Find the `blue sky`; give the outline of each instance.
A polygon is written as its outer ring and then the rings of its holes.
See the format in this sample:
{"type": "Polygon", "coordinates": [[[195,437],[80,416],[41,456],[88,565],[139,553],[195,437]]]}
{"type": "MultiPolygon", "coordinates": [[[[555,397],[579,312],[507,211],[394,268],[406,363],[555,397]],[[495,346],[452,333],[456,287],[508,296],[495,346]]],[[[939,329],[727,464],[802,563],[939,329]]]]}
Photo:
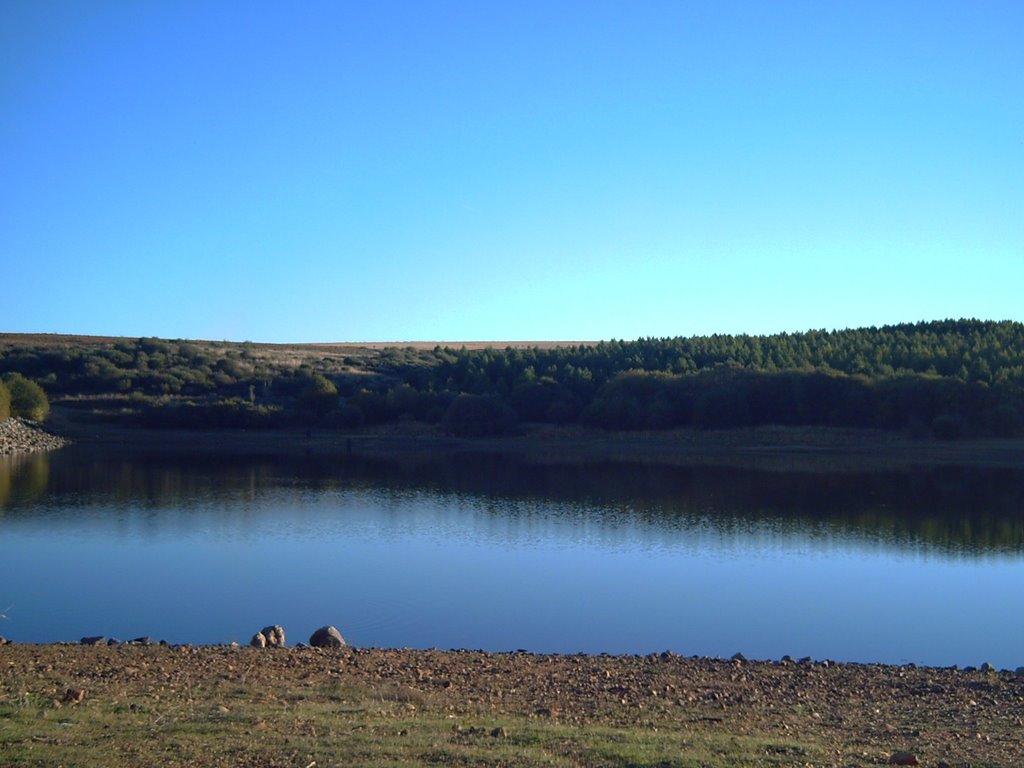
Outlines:
{"type": "Polygon", "coordinates": [[[4,285],[0,331],[277,341],[577,340],[839,328],[953,317],[1024,320],[1024,4],[1018,1],[698,2],[530,2],[215,2],[7,0],[0,5],[0,269],[4,285]]]}

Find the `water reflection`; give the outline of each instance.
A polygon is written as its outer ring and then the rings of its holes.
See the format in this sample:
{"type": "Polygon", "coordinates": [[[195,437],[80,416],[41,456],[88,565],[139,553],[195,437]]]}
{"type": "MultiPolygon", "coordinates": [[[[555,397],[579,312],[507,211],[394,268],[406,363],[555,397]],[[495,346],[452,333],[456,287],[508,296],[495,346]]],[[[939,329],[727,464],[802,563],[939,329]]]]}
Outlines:
{"type": "MultiPolygon", "coordinates": [[[[500,456],[463,455],[387,460],[362,457],[224,458],[173,456],[135,456],[71,449],[60,452],[0,459],[0,514],[10,519],[78,514],[82,507],[120,514],[128,507],[136,514],[172,509],[187,512],[196,525],[203,514],[229,518],[232,525],[254,525],[260,513],[279,517],[293,513],[303,505],[245,505],[268,493],[289,489],[298,495],[371,491],[381,499],[390,499],[394,514],[401,514],[409,494],[440,498],[456,510],[461,501],[497,519],[516,517],[527,526],[559,520],[577,529],[599,526],[607,535],[625,527],[655,539],[688,530],[713,530],[724,536],[768,531],[826,540],[870,542],[879,546],[963,556],[1024,554],[1024,470],[945,467],[886,473],[777,473],[748,469],[673,467],[636,464],[544,464],[500,456]]],[[[171,522],[175,515],[147,515],[151,531],[171,522]]]]}
{"type": "Polygon", "coordinates": [[[43,452],[39,453],[0,456],[0,515],[9,504],[30,501],[44,495],[48,491],[50,472],[50,454],[43,452]]]}

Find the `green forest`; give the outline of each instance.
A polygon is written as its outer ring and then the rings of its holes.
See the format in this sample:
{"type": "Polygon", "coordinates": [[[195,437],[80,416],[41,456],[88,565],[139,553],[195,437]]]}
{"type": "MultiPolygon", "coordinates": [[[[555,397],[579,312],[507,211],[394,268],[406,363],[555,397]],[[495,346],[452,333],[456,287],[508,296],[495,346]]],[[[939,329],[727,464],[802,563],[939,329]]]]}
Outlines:
{"type": "Polygon", "coordinates": [[[144,339],[75,340],[71,337],[0,337],[0,376],[21,376],[40,385],[52,401],[150,427],[322,428],[343,429],[392,422],[415,421],[439,424],[452,435],[473,436],[505,433],[526,422],[577,424],[613,430],[651,430],[684,427],[718,429],[772,424],[880,428],[948,439],[970,436],[1012,437],[1024,434],[1024,324],[1010,321],[950,320],[855,329],[766,335],[724,335],[604,341],[596,344],[472,349],[265,344],[144,339]]]}

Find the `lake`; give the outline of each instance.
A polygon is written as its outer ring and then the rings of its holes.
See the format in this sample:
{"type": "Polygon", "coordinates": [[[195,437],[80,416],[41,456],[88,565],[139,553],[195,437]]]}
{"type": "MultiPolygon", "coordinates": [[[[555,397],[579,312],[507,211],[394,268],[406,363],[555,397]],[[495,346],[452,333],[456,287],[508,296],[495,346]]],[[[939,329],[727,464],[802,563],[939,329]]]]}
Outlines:
{"type": "Polygon", "coordinates": [[[684,655],[782,657],[936,665],[1024,666],[1024,470],[944,467],[887,473],[764,472],[750,469],[690,468],[607,463],[540,463],[500,456],[454,455],[431,458],[222,458],[120,453],[76,446],[52,454],[0,459],[0,634],[18,642],[55,642],[96,634],[125,639],[145,635],[175,643],[243,643],[267,624],[283,624],[290,644],[304,641],[317,626],[334,623],[350,643],[367,646],[642,654],[669,650],[684,655]]]}

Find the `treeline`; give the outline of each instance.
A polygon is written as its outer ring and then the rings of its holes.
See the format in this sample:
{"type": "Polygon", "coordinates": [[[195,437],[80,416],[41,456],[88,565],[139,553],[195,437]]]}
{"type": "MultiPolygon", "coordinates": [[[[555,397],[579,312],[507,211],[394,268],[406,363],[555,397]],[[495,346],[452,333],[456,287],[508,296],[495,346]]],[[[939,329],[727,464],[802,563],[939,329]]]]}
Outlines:
{"type": "Polygon", "coordinates": [[[520,422],[577,423],[612,429],[725,428],[766,424],[815,425],[904,429],[946,437],[965,435],[1019,435],[1024,429],[1024,325],[1014,322],[951,320],[871,328],[786,334],[659,338],[549,348],[459,349],[436,347],[431,351],[397,347],[345,356],[316,348],[140,339],[104,345],[12,347],[0,355],[0,372],[16,372],[40,382],[52,396],[120,395],[129,399],[131,416],[151,426],[277,427],[289,424],[341,428],[406,420],[438,423],[454,434],[477,435],[507,432],[520,422]]]}

